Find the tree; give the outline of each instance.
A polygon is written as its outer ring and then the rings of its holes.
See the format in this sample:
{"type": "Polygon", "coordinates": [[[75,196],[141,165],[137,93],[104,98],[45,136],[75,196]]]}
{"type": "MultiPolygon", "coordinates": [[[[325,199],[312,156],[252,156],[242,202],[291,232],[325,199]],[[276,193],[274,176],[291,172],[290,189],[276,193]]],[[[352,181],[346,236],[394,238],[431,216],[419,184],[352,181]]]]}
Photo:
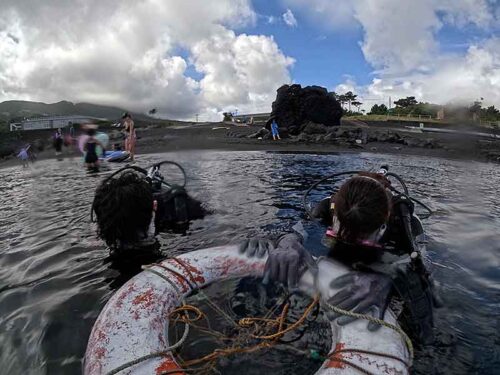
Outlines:
{"type": "Polygon", "coordinates": [[[351,112],[351,105],[355,100],[356,102],[357,95],[352,93],[352,91],[348,91],[343,95],[345,99],[349,106],[349,112],[351,112]]]}
{"type": "Polygon", "coordinates": [[[416,100],[414,96],[408,96],[410,97],[403,98],[396,101],[393,103],[398,107],[407,108],[418,104],[418,101],[416,100]]]}
{"type": "Polygon", "coordinates": [[[353,100],[352,105],[356,107],[358,112],[360,112],[359,106],[360,107],[363,103],[358,101],[354,101],[353,100]]]}
{"type": "Polygon", "coordinates": [[[337,99],[341,105],[342,108],[344,108],[344,104],[347,103],[347,99],[346,96],[342,94],[337,96],[337,99]]]}
{"type": "Polygon", "coordinates": [[[370,114],[377,115],[387,115],[388,113],[388,109],[386,105],[384,104],[379,105],[375,104],[376,105],[373,105],[370,111],[370,114]]]}
{"type": "Polygon", "coordinates": [[[224,112],[223,115],[223,121],[226,122],[232,122],[233,120],[233,114],[230,112],[224,112]]]}
{"type": "Polygon", "coordinates": [[[475,121],[479,119],[480,117],[482,107],[482,103],[480,101],[476,101],[469,107],[469,111],[472,115],[473,120],[475,121]]]}
{"type": "Polygon", "coordinates": [[[497,118],[500,113],[500,111],[494,106],[490,106],[484,110],[486,115],[489,117],[497,118]]]}

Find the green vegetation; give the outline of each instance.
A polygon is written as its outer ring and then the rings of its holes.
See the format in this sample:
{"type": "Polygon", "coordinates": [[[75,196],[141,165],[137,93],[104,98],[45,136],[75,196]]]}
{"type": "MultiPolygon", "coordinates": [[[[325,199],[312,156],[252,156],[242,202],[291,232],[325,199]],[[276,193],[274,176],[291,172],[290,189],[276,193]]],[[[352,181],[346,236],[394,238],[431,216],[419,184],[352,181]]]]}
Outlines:
{"type": "Polygon", "coordinates": [[[230,112],[224,112],[223,115],[223,121],[226,122],[232,122],[233,120],[233,114],[230,112]]]}
{"type": "Polygon", "coordinates": [[[0,133],[4,133],[9,131],[9,125],[7,121],[4,121],[0,120],[0,133]]]}
{"type": "Polygon", "coordinates": [[[341,105],[344,111],[344,116],[351,116],[359,114],[362,114],[360,110],[360,107],[363,103],[357,100],[357,95],[352,93],[352,91],[349,91],[344,94],[339,95],[334,92],[332,93],[337,100],[341,105]],[[352,107],[356,107],[357,111],[352,111],[352,107]],[[344,108],[345,105],[347,105],[347,108],[344,108]]]}
{"type": "Polygon", "coordinates": [[[332,93],[343,108],[345,117],[353,117],[366,120],[376,120],[383,121],[387,120],[416,121],[441,122],[460,121],[481,123],[496,122],[500,122],[500,110],[492,106],[485,108],[482,107],[482,101],[476,101],[470,106],[447,104],[449,105],[441,105],[424,102],[418,102],[414,96],[410,96],[396,100],[394,103],[395,107],[390,109],[384,104],[377,104],[373,105],[369,113],[365,115],[364,110],[359,110],[362,103],[358,100],[358,96],[350,91],[343,94],[332,93]],[[441,116],[437,116],[440,111],[441,116]],[[355,106],[356,111],[352,110],[355,106]],[[436,119],[442,116],[442,119],[436,119]]]}
{"type": "Polygon", "coordinates": [[[388,113],[388,109],[386,105],[385,104],[381,104],[381,105],[376,104],[374,105],[373,105],[369,114],[374,115],[387,115],[388,113]]]}

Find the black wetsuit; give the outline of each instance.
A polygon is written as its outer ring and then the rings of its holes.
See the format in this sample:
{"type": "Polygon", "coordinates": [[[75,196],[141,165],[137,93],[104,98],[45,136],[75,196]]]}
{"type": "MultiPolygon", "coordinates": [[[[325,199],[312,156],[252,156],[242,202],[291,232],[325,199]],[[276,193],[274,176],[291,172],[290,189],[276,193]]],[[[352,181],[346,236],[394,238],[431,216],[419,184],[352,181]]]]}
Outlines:
{"type": "Polygon", "coordinates": [[[203,218],[207,213],[200,202],[188,195],[187,191],[181,186],[172,185],[170,188],[163,187],[153,193],[154,198],[158,203],[158,208],[156,214],[156,220],[155,224],[157,232],[169,229],[178,229],[187,228],[190,221],[203,218]]]}
{"type": "Polygon", "coordinates": [[[97,162],[98,158],[96,150],[97,146],[97,143],[88,141],[86,144],[86,150],[85,163],[89,164],[93,164],[97,162]]]}
{"type": "MultiPolygon", "coordinates": [[[[422,262],[417,266],[410,261],[409,255],[412,250],[412,245],[407,234],[398,208],[400,204],[412,205],[408,208],[413,212],[413,206],[408,200],[400,196],[393,196],[391,215],[387,224],[387,229],[380,242],[383,248],[368,247],[359,245],[348,244],[338,240],[330,250],[329,256],[351,267],[362,271],[383,273],[389,275],[394,281],[394,293],[403,303],[403,309],[400,320],[405,329],[411,332],[416,339],[421,343],[427,344],[433,342],[433,317],[434,297],[433,285],[429,275],[422,262]]],[[[333,214],[330,197],[322,200],[312,211],[313,217],[319,219],[326,225],[331,225],[333,220],[333,214]]]]}

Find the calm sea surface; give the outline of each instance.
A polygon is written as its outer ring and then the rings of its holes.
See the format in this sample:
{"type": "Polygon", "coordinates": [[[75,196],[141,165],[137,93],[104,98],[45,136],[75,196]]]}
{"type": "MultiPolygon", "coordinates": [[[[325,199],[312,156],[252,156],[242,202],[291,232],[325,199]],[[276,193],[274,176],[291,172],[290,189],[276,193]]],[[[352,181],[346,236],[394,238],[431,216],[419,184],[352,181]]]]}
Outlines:
{"type": "MultiPolygon", "coordinates": [[[[415,373],[424,374],[498,374],[500,366],[500,197],[500,168],[494,164],[467,163],[419,157],[360,154],[303,154],[248,152],[192,152],[139,156],[139,166],[165,159],[181,162],[189,173],[189,192],[203,201],[213,214],[193,223],[186,234],[164,233],[160,238],[165,256],[241,240],[250,236],[276,236],[304,217],[301,200],[303,193],[311,183],[327,174],[350,169],[376,169],[383,163],[405,178],[412,194],[433,208],[436,214],[423,222],[430,239],[429,255],[436,268],[435,278],[445,306],[436,312],[436,345],[417,353],[415,373]]],[[[95,236],[95,225],[90,223],[90,207],[96,186],[111,170],[90,176],[81,168],[81,159],[42,161],[27,169],[17,168],[0,169],[0,374],[79,374],[90,330],[101,309],[114,292],[134,273],[118,269],[110,262],[106,246],[95,236]]],[[[306,246],[317,256],[326,253],[320,242],[324,229],[308,221],[306,226],[311,238],[306,246]]],[[[325,185],[312,194],[312,200],[320,200],[330,189],[325,185]]],[[[111,165],[113,171],[121,165],[111,165]]]]}

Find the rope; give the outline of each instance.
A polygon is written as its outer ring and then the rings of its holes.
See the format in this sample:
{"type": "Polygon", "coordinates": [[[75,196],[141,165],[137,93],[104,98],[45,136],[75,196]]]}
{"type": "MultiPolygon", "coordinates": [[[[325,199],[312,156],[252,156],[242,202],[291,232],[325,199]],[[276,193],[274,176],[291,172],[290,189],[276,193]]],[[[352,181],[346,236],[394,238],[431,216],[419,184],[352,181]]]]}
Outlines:
{"type": "Polygon", "coordinates": [[[149,354],[128,362],[105,374],[108,375],[112,375],[116,374],[121,371],[147,360],[168,355],[169,353],[177,348],[183,344],[187,338],[189,333],[189,323],[185,323],[185,327],[184,332],[180,340],[174,344],[159,352],[149,354]]]}
{"type": "MultiPolygon", "coordinates": [[[[285,321],[289,311],[289,303],[285,304],[281,313],[277,319],[269,319],[269,313],[263,318],[243,318],[236,324],[233,319],[209,299],[202,291],[198,289],[209,305],[217,311],[238,328],[242,328],[254,326],[254,332],[250,333],[250,337],[264,341],[249,347],[234,347],[223,349],[216,349],[211,353],[200,358],[183,362],[183,367],[191,367],[208,361],[207,365],[194,369],[179,369],[163,371],[162,375],[187,372],[197,372],[207,370],[214,365],[218,358],[241,353],[251,353],[274,346],[279,343],[279,339],[303,324],[314,308],[319,305],[319,295],[316,295],[297,321],[285,328],[285,321]],[[272,327],[277,326],[277,332],[266,335],[257,335],[259,322],[263,322],[272,327]]],[[[190,325],[197,326],[193,323],[204,318],[209,322],[206,316],[197,306],[187,305],[184,300],[184,295],[176,284],[166,276],[148,266],[142,268],[148,272],[153,273],[167,282],[172,286],[182,300],[182,305],[170,313],[169,318],[184,323],[184,331],[182,336],[176,343],[161,351],[144,356],[128,362],[109,372],[105,375],[112,375],[147,360],[168,355],[183,344],[188,337],[190,325]],[[189,316],[189,312],[196,314],[193,318],[189,316]]],[[[382,325],[399,333],[405,340],[410,356],[410,363],[408,364],[400,358],[388,354],[354,349],[345,349],[334,351],[327,359],[345,364],[367,375],[374,375],[356,364],[341,358],[332,357],[337,354],[348,352],[375,355],[396,360],[408,367],[412,365],[414,353],[413,344],[405,332],[399,327],[368,315],[356,313],[341,309],[324,301],[326,307],[339,314],[365,320],[382,325]]],[[[178,258],[172,258],[185,270],[191,279],[191,281],[178,272],[162,265],[156,265],[182,279],[193,289],[197,288],[194,276],[188,266],[178,258]]],[[[219,332],[220,338],[229,338],[219,332]]]]}
{"type": "Polygon", "coordinates": [[[366,314],[361,314],[350,311],[344,310],[332,305],[326,301],[324,301],[325,306],[335,312],[339,314],[352,317],[358,319],[363,319],[380,325],[393,330],[400,334],[403,338],[407,346],[409,353],[410,359],[410,363],[406,365],[411,368],[414,356],[414,348],[412,343],[410,339],[406,333],[399,327],[395,325],[389,323],[385,321],[366,314]]]}
{"type": "Polygon", "coordinates": [[[373,351],[350,348],[346,348],[348,349],[341,349],[337,350],[333,353],[331,354],[338,354],[346,352],[347,353],[355,353],[373,355],[382,357],[395,360],[401,363],[406,367],[410,367],[409,363],[406,362],[400,358],[396,356],[384,353],[377,352],[373,351]]]}
{"type": "MultiPolygon", "coordinates": [[[[275,340],[281,337],[287,333],[293,330],[303,323],[309,314],[319,301],[319,297],[317,295],[308,307],[303,314],[295,323],[291,325],[287,328],[283,330],[279,330],[279,331],[271,335],[263,336],[259,336],[253,335],[251,336],[258,339],[267,340],[275,340]]],[[[239,323],[243,326],[248,326],[255,322],[256,320],[255,318],[242,318],[239,323]]],[[[282,325],[282,321],[278,323],[280,328],[282,325]]],[[[288,310],[287,304],[284,309],[288,310]]],[[[259,320],[257,317],[257,322],[259,320]]]]}
{"type": "MultiPolygon", "coordinates": [[[[236,327],[238,327],[235,323],[233,318],[230,316],[218,306],[212,302],[208,296],[196,285],[198,291],[205,299],[207,303],[208,304],[216,311],[220,313],[226,320],[228,322],[236,327]]],[[[195,280],[195,278],[188,266],[187,266],[185,262],[176,257],[171,258],[171,259],[177,262],[188,274],[192,280],[195,280]]]]}
{"type": "MultiPolygon", "coordinates": [[[[161,351],[153,353],[143,356],[131,361],[127,362],[111,371],[110,371],[105,375],[112,375],[116,374],[121,371],[145,361],[153,358],[162,357],[167,355],[182,345],[186,340],[188,336],[190,327],[189,318],[184,318],[184,331],[182,337],[174,344],[168,347],[161,351]]],[[[190,310],[190,308],[186,305],[184,301],[183,294],[175,283],[159,272],[151,268],[151,266],[143,266],[144,271],[152,273],[166,281],[172,286],[182,300],[183,305],[180,309],[190,310]]],[[[171,313],[173,314],[176,310],[171,313]]]]}

